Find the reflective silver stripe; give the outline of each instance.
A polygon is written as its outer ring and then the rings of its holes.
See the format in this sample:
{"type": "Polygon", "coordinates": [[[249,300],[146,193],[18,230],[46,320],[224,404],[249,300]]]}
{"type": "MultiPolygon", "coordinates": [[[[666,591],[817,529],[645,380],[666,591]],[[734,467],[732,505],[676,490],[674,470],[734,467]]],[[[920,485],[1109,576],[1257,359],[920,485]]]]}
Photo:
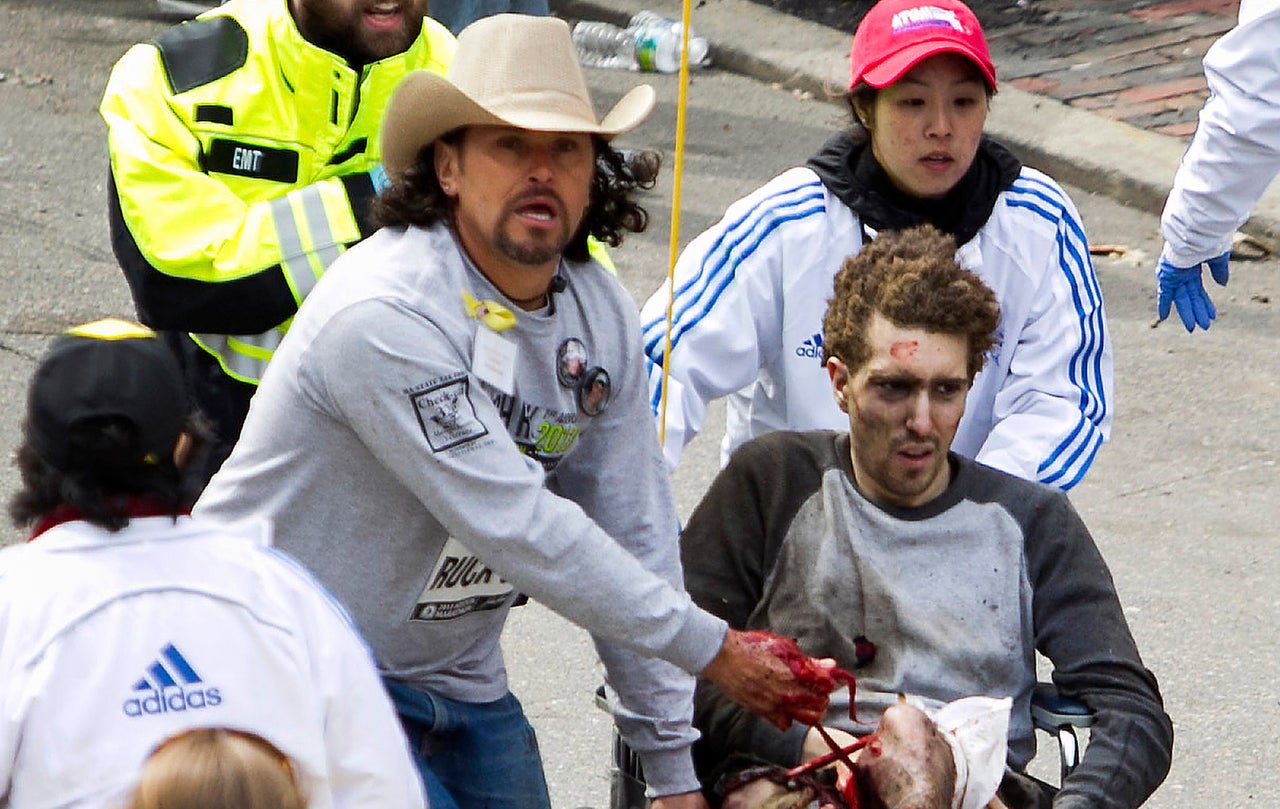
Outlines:
{"type": "Polygon", "coordinates": [[[290,196],[300,200],[313,246],[317,245],[314,254],[323,268],[327,268],[342,252],[334,239],[319,187],[311,186],[271,201],[270,206],[273,220],[281,250],[282,264],[299,299],[304,299],[314,287],[318,277],[307,258],[290,202],[290,196]]]}
{"type": "Polygon", "coordinates": [[[237,335],[233,336],[210,334],[201,334],[193,335],[201,346],[216,356],[224,370],[230,375],[242,381],[256,384],[260,381],[267,365],[284,336],[281,331],[274,329],[264,333],[253,335],[237,335]]]}
{"type": "MultiPolygon", "coordinates": [[[[313,186],[269,201],[270,211],[281,253],[281,264],[299,300],[304,299],[314,287],[318,278],[305,251],[289,199],[295,193],[301,203],[313,243],[322,245],[314,254],[326,269],[343,251],[335,244],[318,187],[313,186]]],[[[206,350],[215,355],[228,375],[254,384],[260,380],[271,357],[283,337],[283,332],[274,329],[260,334],[232,336],[209,334],[193,335],[206,350]]]]}
{"type": "Polygon", "coordinates": [[[297,290],[300,297],[306,294],[298,288],[304,285],[308,293],[315,282],[314,274],[311,269],[303,248],[300,234],[289,203],[289,194],[271,200],[270,207],[281,254],[281,263],[291,283],[297,290]]]}
{"type": "MultiPolygon", "coordinates": [[[[335,241],[324,207],[322,195],[318,186],[312,186],[298,192],[302,198],[304,211],[311,236],[311,243],[316,246],[315,253],[319,259],[322,267],[327,269],[341,253],[335,241]]],[[[313,272],[310,285],[304,292],[299,285],[299,294],[305,297],[317,279],[313,272]]]]}

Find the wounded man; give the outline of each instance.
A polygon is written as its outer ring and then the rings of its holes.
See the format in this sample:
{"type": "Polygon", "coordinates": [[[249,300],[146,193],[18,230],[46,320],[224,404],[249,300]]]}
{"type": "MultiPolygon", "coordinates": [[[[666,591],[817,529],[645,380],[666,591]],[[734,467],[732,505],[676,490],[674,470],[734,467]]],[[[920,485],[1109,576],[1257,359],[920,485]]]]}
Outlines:
{"type": "Polygon", "coordinates": [[[723,775],[716,786],[722,809],[981,809],[1004,809],[996,794],[1004,772],[1011,700],[973,697],[955,701],[930,714],[913,704],[902,702],[885,710],[874,733],[840,748],[853,737],[836,730],[838,751],[789,770],[775,765],[746,766],[723,775]],[[830,757],[832,766],[817,767],[830,757]]]}

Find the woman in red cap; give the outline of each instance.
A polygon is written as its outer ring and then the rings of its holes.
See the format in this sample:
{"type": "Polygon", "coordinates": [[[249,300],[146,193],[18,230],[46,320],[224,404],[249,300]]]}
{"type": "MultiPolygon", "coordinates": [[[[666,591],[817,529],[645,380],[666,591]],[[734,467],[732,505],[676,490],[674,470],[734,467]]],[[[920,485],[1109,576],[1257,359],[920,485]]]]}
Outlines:
{"type": "Polygon", "coordinates": [[[959,0],[882,0],[870,9],[854,34],[849,100],[854,125],[834,136],[806,165],[790,169],[730,207],[723,219],[689,245],[677,263],[670,353],[665,357],[668,287],[657,290],[643,310],[654,411],[666,389],[665,457],[673,468],[684,445],[702,428],[709,400],[730,395],[723,459],[746,440],[776,429],[845,429],[848,422],[832,401],[822,360],[822,314],[841,262],[882,231],[928,222],[956,238],[959,260],[996,291],[1003,311],[998,344],[972,389],[954,443],[955,452],[1019,476],[1067,489],[1082,479],[1111,427],[1112,360],[1101,295],[1078,212],[1062,187],[982,134],[990,99],[996,92],[995,70],[977,17],[959,0]]]}

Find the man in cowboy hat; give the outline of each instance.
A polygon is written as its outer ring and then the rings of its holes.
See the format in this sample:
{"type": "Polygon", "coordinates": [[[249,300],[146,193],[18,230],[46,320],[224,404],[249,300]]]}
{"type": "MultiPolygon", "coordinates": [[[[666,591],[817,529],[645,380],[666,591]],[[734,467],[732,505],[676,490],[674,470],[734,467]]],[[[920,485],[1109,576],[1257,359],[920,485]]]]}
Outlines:
{"type": "Polygon", "coordinates": [[[611,245],[646,225],[646,212],[629,198],[640,182],[609,140],[641,123],[655,103],[652,87],[633,88],[603,120],[597,120],[563,20],[498,14],[465,29],[448,80],[422,72],[409,75],[392,99],[383,131],[383,156],[392,184],[380,204],[381,230],[340,258],[308,298],[269,368],[236,449],[196,506],[199,514],[230,519],[263,512],[277,519],[277,543],[311,568],[353,612],[373,651],[414,746],[433,807],[546,807],[548,799],[537,746],[518,702],[508,689],[498,638],[508,611],[525,593],[591,631],[606,668],[614,714],[624,736],[640,754],[656,807],[701,807],[690,756],[692,672],[701,672],[742,703],[780,725],[817,719],[828,699],[797,683],[788,666],[692,604],[682,587],[674,506],[648,410],[636,308],[624,288],[586,254],[588,233],[611,245]]]}

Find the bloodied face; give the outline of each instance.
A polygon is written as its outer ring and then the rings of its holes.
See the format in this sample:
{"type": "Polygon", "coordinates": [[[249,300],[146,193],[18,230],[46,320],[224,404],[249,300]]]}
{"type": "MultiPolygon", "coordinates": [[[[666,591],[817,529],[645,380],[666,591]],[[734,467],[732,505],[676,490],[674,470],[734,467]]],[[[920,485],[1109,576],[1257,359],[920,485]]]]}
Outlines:
{"type": "Polygon", "coordinates": [[[950,809],[956,780],[955,765],[950,746],[932,720],[922,710],[906,704],[897,704],[886,709],[872,740],[861,752],[856,763],[861,809],[950,809]]]}
{"type": "MultiPolygon", "coordinates": [[[[950,809],[958,776],[951,747],[933,721],[919,708],[903,703],[886,709],[874,734],[866,739],[866,746],[852,754],[858,809],[950,809]]],[[[757,767],[725,779],[723,809],[804,809],[816,805],[829,809],[840,809],[848,804],[844,796],[830,783],[834,774],[829,770],[792,778],[781,768],[757,767]]]]}
{"type": "Polygon", "coordinates": [[[947,457],[959,423],[970,384],[967,372],[967,344],[964,336],[933,333],[917,327],[899,327],[876,312],[866,327],[870,358],[861,368],[849,369],[838,357],[829,359],[827,365],[838,406],[849,415],[854,478],[860,489],[873,501],[896,507],[915,507],[938,497],[950,482],[950,469],[947,457]]]}

